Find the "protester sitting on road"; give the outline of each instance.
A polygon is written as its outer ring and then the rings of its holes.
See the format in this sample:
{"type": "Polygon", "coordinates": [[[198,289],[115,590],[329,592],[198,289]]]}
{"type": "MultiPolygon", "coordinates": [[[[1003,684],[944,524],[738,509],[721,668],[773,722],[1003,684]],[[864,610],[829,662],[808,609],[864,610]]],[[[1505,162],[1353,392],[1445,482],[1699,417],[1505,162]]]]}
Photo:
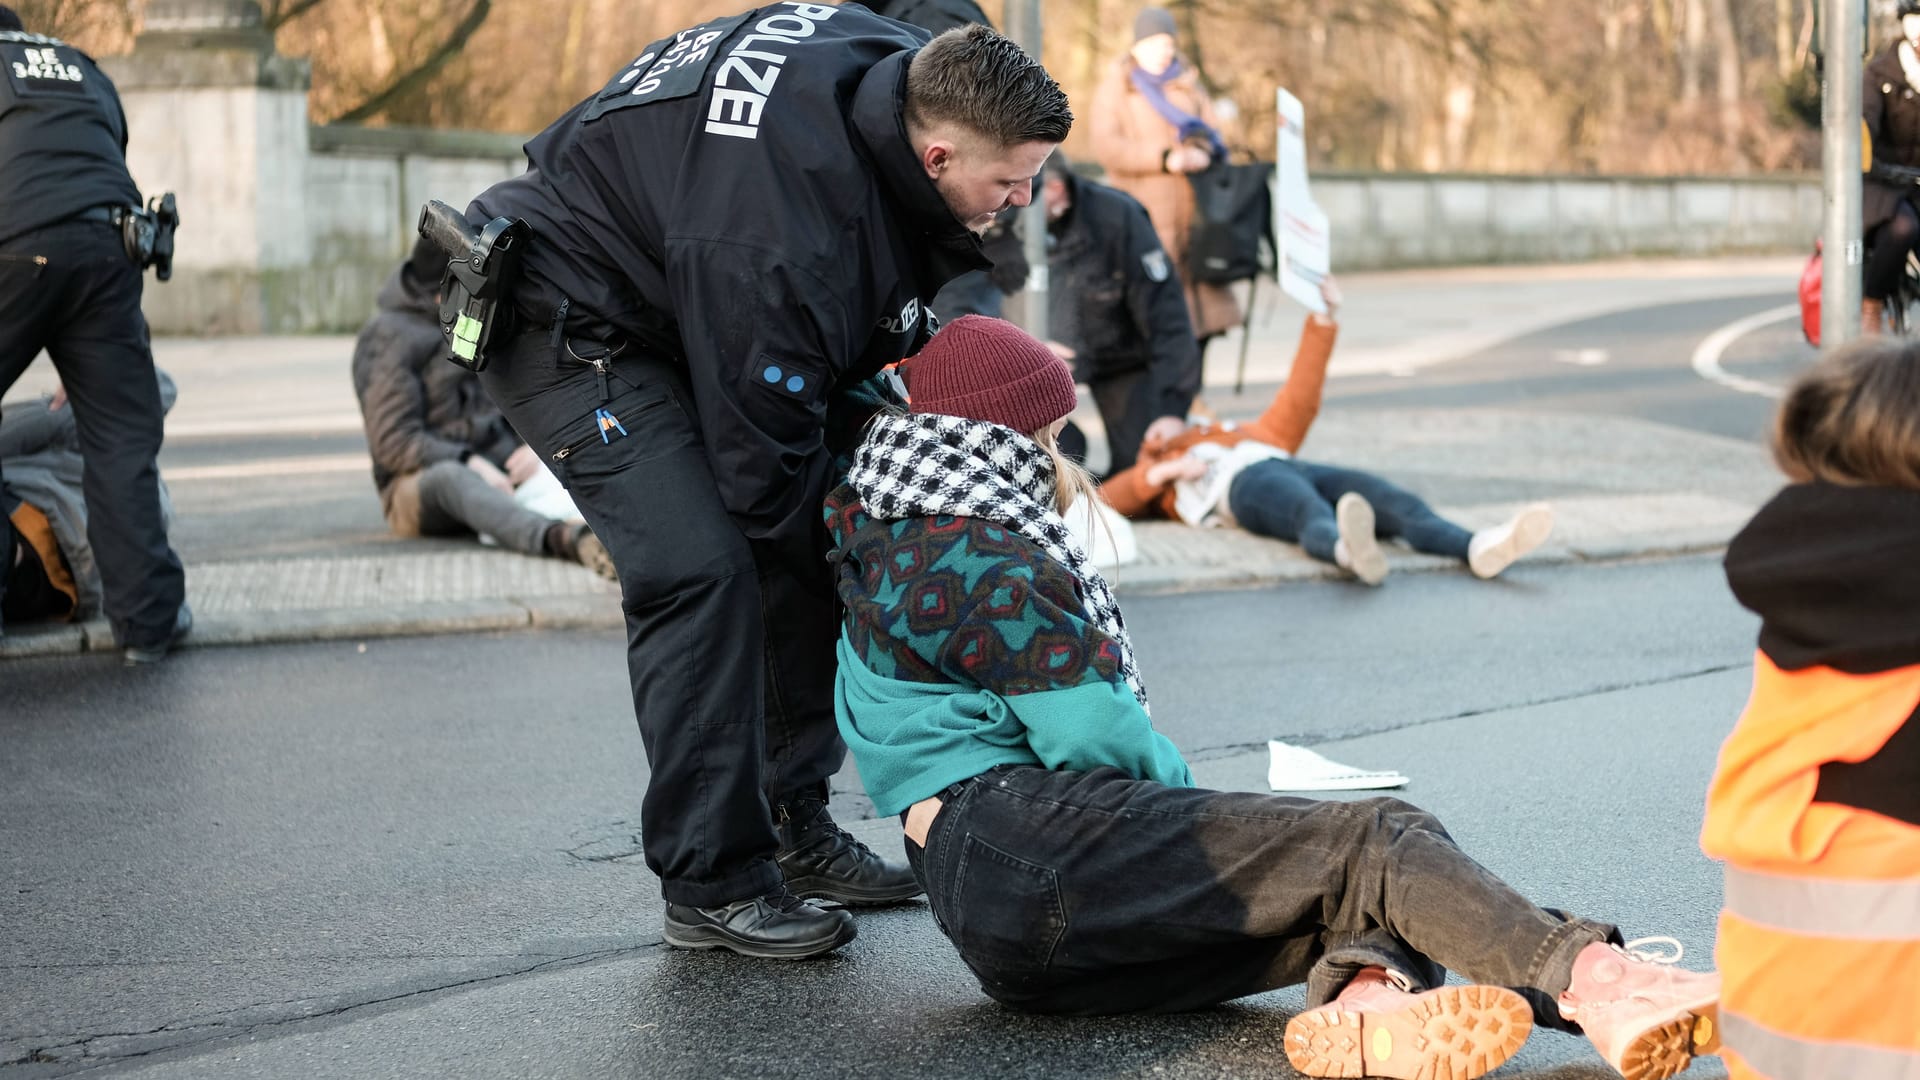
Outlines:
{"type": "Polygon", "coordinates": [[[1201,360],[1183,298],[1180,278],[1140,202],[1117,189],[1074,175],[1063,155],[1056,151],[1043,170],[1043,197],[1049,232],[1049,337],[1060,346],[1054,351],[1072,362],[1079,380],[1088,384],[1106,428],[1110,474],[1132,467],[1144,440],[1158,443],[1181,433],[1201,381],[1201,360]]]}
{"type": "Polygon", "coordinates": [[[1861,104],[1872,159],[1862,185],[1862,233],[1873,245],[1863,276],[1862,326],[1868,336],[1885,332],[1886,304],[1906,270],[1909,255],[1920,248],[1920,216],[1911,200],[1920,177],[1920,51],[1920,0],[1898,0],[1900,35],[1864,66],[1861,104]]]}
{"type": "Polygon", "coordinates": [[[1091,115],[1093,155],[1105,169],[1107,182],[1139,200],[1146,208],[1184,284],[1190,319],[1203,353],[1208,341],[1241,323],[1241,310],[1232,292],[1223,285],[1199,283],[1190,271],[1189,248],[1196,215],[1196,197],[1187,174],[1201,172],[1227,155],[1212,108],[1193,71],[1177,55],[1176,26],[1172,13],[1161,7],[1145,7],[1133,23],[1134,42],[1097,87],[1091,115]]]}
{"type": "Polygon", "coordinates": [[[447,259],[438,248],[423,239],[383,286],[377,301],[379,310],[360,332],[352,361],[353,380],[363,416],[376,485],[390,529],[400,537],[486,535],[513,551],[576,561],[611,580],[615,575],[611,558],[583,521],[551,519],[515,502],[515,488],[537,477],[545,469],[538,456],[522,441],[485,394],[475,374],[446,359],[447,348],[438,320],[438,288],[447,259]]]}
{"type": "MultiPolygon", "coordinates": [[[[96,616],[102,611],[103,591],[99,570],[88,536],[88,514],[83,481],[85,465],[77,422],[62,387],[50,396],[13,402],[0,410],[0,520],[0,623],[12,624],[41,621],[79,622],[96,616]]],[[[178,392],[167,374],[156,371],[161,414],[171,410],[178,392]]],[[[172,512],[165,484],[158,483],[162,527],[171,527],[172,512]]]]}
{"type": "Polygon", "coordinates": [[[1614,926],[1538,908],[1464,854],[1432,816],[1392,798],[1345,802],[1199,789],[1175,745],[1155,731],[1124,620],[1108,586],[1069,538],[1060,510],[1090,493],[1090,480],[1061,456],[1054,439],[1076,396],[1068,368],[1036,340],[1006,322],[970,316],[952,323],[904,367],[913,412],[876,417],[847,478],[825,504],[845,622],[838,645],[837,719],[878,812],[903,815],[909,859],[939,923],[991,998],[1028,1011],[1078,1014],[1186,1010],[1305,981],[1310,1008],[1289,1021],[1284,1045],[1295,1067],[1311,1076],[1480,1076],[1516,1052],[1535,1022],[1568,1031],[1580,1024],[1613,1067],[1632,1077],[1666,1076],[1708,1051],[1719,979],[1656,961],[1643,942],[1624,946],[1614,926]],[[1457,969],[1478,985],[1443,986],[1443,967],[1457,969]]]}
{"type": "Polygon", "coordinates": [[[1731,543],[1724,564],[1735,597],[1762,618],[1751,700],[1723,748],[1708,795],[1701,847],[1726,863],[1725,905],[1719,921],[1718,957],[1727,978],[1723,1026],[1733,1080],[1909,1080],[1920,1073],[1920,731],[1920,345],[1868,339],[1834,352],[1801,377],[1781,403],[1773,432],[1774,456],[1792,482],[1769,502],[1731,543]]]}
{"type": "Polygon", "coordinates": [[[1309,316],[1287,379],[1260,418],[1247,424],[1198,423],[1163,441],[1145,443],[1136,466],[1105,481],[1100,490],[1110,505],[1129,518],[1163,517],[1197,526],[1231,526],[1300,545],[1313,558],[1342,568],[1367,585],[1378,585],[1390,570],[1378,540],[1397,537],[1419,552],[1461,559],[1479,578],[1492,578],[1545,541],[1554,524],[1550,505],[1533,503],[1503,524],[1472,532],[1439,516],[1419,497],[1370,473],[1294,458],[1319,410],[1327,366],[1337,332],[1337,310],[1342,298],[1331,276],[1321,287],[1328,313],[1309,316]]]}

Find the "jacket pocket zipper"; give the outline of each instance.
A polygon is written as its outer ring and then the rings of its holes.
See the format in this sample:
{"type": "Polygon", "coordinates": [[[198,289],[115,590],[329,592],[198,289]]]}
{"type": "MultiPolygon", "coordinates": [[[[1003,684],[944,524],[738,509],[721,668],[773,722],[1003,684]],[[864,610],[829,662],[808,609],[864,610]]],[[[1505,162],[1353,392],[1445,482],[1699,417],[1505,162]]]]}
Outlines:
{"type": "MultiPolygon", "coordinates": [[[[575,453],[601,438],[601,433],[596,429],[594,434],[583,438],[558,450],[552,455],[550,460],[556,463],[564,462],[575,453]]],[[[638,417],[658,406],[666,404],[667,398],[662,397],[642,404],[635,408],[628,415],[616,417],[624,426],[634,423],[638,417]]],[[[614,436],[621,438],[628,436],[614,436]]]]}

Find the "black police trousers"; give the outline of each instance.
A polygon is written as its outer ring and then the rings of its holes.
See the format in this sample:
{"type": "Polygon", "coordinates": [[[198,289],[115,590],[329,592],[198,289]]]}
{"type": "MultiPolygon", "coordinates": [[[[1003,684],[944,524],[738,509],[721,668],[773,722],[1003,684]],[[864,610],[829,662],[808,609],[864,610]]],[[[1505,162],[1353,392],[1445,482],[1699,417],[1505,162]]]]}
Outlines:
{"type": "Polygon", "coordinates": [[[642,807],[643,852],[668,902],[708,907],[768,892],[781,880],[770,803],[808,792],[821,794],[845,757],[832,710],[837,611],[825,562],[818,582],[803,582],[771,558],[761,558],[721,504],[684,374],[676,363],[626,349],[615,357],[606,385],[543,330],[514,336],[495,352],[481,382],[517,432],[547,461],[611,556],[619,572],[628,634],[628,660],[635,710],[651,772],[642,807]],[[595,414],[604,407],[626,431],[604,431],[595,414]]]}
{"type": "Polygon", "coordinates": [[[102,222],[67,222],[0,242],[0,395],[10,388],[43,349],[49,354],[74,410],[84,464],[83,491],[88,513],[88,537],[101,576],[105,613],[122,645],[146,647],[169,642],[184,595],[184,568],[167,539],[160,499],[156,459],[163,437],[163,410],[141,302],[142,277],[125,252],[117,229],[102,222]]]}

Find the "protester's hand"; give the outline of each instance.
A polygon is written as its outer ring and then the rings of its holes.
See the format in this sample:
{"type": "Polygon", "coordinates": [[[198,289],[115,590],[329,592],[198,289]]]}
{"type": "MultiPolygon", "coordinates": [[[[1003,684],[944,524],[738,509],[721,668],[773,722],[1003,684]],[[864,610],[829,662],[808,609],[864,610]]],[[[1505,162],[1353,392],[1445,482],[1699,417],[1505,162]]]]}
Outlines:
{"type": "Polygon", "coordinates": [[[68,395],[63,383],[57,383],[50,397],[48,404],[48,412],[58,411],[67,405],[68,395]]]}
{"type": "Polygon", "coordinates": [[[1143,439],[1143,448],[1154,449],[1163,443],[1179,436],[1186,430],[1187,425],[1183,417],[1168,415],[1154,420],[1145,431],[1143,439]]]}
{"type": "Polygon", "coordinates": [[[1049,340],[1044,343],[1048,349],[1052,351],[1054,355],[1064,362],[1071,363],[1076,357],[1075,349],[1056,341],[1049,340]]]}
{"type": "Polygon", "coordinates": [[[528,445],[522,443],[506,460],[506,474],[513,487],[517,488],[538,474],[541,464],[538,454],[528,445]]]}
{"type": "Polygon", "coordinates": [[[1189,145],[1185,145],[1172,149],[1167,155],[1167,171],[1175,173],[1186,173],[1204,171],[1211,163],[1211,155],[1205,148],[1189,145]]]}
{"type": "Polygon", "coordinates": [[[1177,458],[1148,467],[1145,477],[1149,485],[1156,488],[1162,487],[1175,482],[1197,480],[1206,474],[1208,467],[1206,462],[1191,455],[1183,455],[1177,458]]]}
{"type": "Polygon", "coordinates": [[[466,465],[496,490],[508,496],[513,494],[514,486],[505,474],[482,455],[475,453],[467,459],[466,465]]]}
{"type": "Polygon", "coordinates": [[[1331,324],[1337,322],[1337,312],[1343,301],[1343,296],[1334,277],[1330,274],[1321,281],[1320,293],[1327,309],[1324,315],[1318,316],[1323,322],[1331,324]]]}

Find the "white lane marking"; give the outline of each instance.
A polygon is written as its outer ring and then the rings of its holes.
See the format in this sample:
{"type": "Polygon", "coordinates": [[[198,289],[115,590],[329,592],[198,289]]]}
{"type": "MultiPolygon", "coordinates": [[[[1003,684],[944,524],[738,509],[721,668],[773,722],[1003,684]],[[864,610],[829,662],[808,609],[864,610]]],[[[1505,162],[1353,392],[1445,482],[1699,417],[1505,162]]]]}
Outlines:
{"type": "Polygon", "coordinates": [[[1587,367],[1604,365],[1610,358],[1609,350],[1601,348],[1555,349],[1549,357],[1556,362],[1576,366],[1587,367]]]}
{"type": "Polygon", "coordinates": [[[329,413],[269,418],[252,417],[236,419],[175,422],[170,420],[166,425],[166,435],[170,438],[359,432],[365,427],[358,413],[329,413]]]}
{"type": "Polygon", "coordinates": [[[1701,377],[1740,392],[1749,393],[1776,399],[1784,396],[1784,388],[1727,372],[1720,364],[1721,355],[1739,338],[1763,326],[1797,317],[1800,311],[1799,305],[1795,303],[1765,310],[1721,327],[1702,341],[1693,354],[1691,362],[1694,371],[1701,377]]]}
{"type": "Polygon", "coordinates": [[[350,473],[370,470],[370,456],[362,454],[314,455],[269,459],[252,462],[162,469],[163,479],[169,482],[184,481],[201,481],[350,473]]]}

